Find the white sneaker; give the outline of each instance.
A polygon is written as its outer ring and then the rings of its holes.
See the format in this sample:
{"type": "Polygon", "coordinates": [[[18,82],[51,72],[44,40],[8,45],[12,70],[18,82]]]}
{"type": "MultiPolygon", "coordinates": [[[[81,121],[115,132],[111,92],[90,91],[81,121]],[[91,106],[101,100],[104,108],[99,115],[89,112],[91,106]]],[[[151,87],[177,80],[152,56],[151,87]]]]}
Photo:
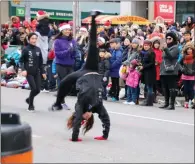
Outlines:
{"type": "Polygon", "coordinates": [[[40,91],[42,92],[40,93],[49,93],[49,91],[44,89],[40,91]]]}
{"type": "Polygon", "coordinates": [[[123,103],[123,104],[128,105],[131,103],[126,101],[124,102],[123,103]]]}
{"type": "Polygon", "coordinates": [[[70,109],[65,103],[63,104],[61,104],[63,108],[63,109],[67,110],[71,110],[70,109]]]}
{"type": "Polygon", "coordinates": [[[129,105],[137,105],[133,102],[130,102],[129,105]]]}
{"type": "Polygon", "coordinates": [[[188,107],[191,108],[192,108],[192,100],[189,100],[188,107]]]}

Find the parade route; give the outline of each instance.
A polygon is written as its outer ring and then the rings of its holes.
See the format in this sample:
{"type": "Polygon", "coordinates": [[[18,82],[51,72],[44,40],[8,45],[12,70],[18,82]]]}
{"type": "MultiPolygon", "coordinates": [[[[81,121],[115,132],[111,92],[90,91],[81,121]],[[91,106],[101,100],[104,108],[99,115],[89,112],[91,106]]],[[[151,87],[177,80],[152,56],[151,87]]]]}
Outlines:
{"type": "Polygon", "coordinates": [[[131,163],[194,163],[194,110],[190,109],[185,109],[177,106],[175,111],[168,111],[160,109],[155,104],[155,107],[148,107],[124,105],[120,102],[116,103],[110,102],[105,102],[105,106],[110,116],[111,122],[111,129],[109,139],[108,141],[96,141],[93,138],[102,134],[101,122],[95,114],[95,123],[93,129],[83,137],[81,130],[80,135],[84,142],[74,143],[70,142],[71,132],[66,127],[66,122],[68,118],[74,110],[74,105],[76,101],[76,97],[69,97],[66,99],[67,105],[71,107],[72,110],[68,111],[64,110],[59,112],[52,112],[48,111],[48,107],[54,102],[55,98],[52,93],[40,93],[35,99],[35,106],[36,112],[30,113],[26,111],[27,107],[25,100],[29,94],[29,90],[13,89],[5,88],[1,87],[1,112],[10,112],[19,113],[22,121],[30,124],[33,132],[33,141],[34,163],[95,163],[122,163],[126,162],[131,163]]]}

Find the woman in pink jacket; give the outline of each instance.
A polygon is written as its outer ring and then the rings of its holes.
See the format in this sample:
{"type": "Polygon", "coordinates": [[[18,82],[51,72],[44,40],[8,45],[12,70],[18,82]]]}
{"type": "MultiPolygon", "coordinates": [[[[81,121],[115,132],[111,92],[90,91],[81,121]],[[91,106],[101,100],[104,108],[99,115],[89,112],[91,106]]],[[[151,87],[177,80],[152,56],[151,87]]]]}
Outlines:
{"type": "Polygon", "coordinates": [[[123,103],[125,104],[132,105],[136,105],[137,97],[138,93],[137,95],[137,90],[139,83],[140,78],[140,74],[137,70],[136,68],[138,65],[138,63],[136,59],[135,59],[131,61],[130,66],[128,66],[126,71],[123,71],[123,73],[120,73],[121,78],[124,80],[126,80],[127,90],[127,101],[123,103]]]}

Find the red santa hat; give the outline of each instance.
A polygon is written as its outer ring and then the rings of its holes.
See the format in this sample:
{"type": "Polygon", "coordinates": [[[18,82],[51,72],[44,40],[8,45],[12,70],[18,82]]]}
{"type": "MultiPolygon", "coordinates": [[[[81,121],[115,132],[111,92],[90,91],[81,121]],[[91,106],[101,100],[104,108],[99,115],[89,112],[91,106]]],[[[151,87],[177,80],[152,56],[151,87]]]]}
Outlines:
{"type": "Polygon", "coordinates": [[[50,17],[49,16],[45,11],[39,10],[36,15],[37,16],[37,20],[41,20],[42,19],[50,17]]]}
{"type": "Polygon", "coordinates": [[[70,24],[64,23],[63,23],[59,25],[59,31],[61,32],[63,30],[67,29],[71,29],[71,28],[70,24]]]}
{"type": "Polygon", "coordinates": [[[108,27],[108,26],[112,25],[111,24],[109,20],[108,21],[104,23],[104,26],[108,27]]]}
{"type": "Polygon", "coordinates": [[[87,32],[87,28],[85,27],[81,27],[80,30],[81,31],[87,32]]]}

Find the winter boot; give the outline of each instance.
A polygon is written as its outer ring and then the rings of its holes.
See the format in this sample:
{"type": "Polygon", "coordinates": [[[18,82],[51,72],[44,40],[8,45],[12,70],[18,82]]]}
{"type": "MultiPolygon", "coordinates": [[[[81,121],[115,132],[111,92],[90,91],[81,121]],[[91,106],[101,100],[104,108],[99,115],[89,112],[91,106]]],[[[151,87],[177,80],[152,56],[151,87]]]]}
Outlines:
{"type": "Polygon", "coordinates": [[[154,96],[153,94],[148,94],[147,99],[147,106],[153,106],[154,96]]]}
{"type": "Polygon", "coordinates": [[[195,109],[195,103],[193,103],[192,109],[195,109]]]}
{"type": "Polygon", "coordinates": [[[157,97],[156,93],[153,93],[153,103],[157,103],[157,97]]]}
{"type": "Polygon", "coordinates": [[[159,107],[159,108],[163,109],[169,107],[169,93],[165,90],[167,89],[163,89],[163,91],[165,99],[165,104],[164,105],[159,107]]]}
{"type": "Polygon", "coordinates": [[[171,99],[169,108],[167,109],[171,110],[175,110],[175,102],[176,94],[175,89],[170,89],[170,95],[171,99]]]}
{"type": "Polygon", "coordinates": [[[143,106],[153,106],[153,94],[149,94],[146,96],[146,100],[144,100],[144,102],[140,105],[143,106]]]}

